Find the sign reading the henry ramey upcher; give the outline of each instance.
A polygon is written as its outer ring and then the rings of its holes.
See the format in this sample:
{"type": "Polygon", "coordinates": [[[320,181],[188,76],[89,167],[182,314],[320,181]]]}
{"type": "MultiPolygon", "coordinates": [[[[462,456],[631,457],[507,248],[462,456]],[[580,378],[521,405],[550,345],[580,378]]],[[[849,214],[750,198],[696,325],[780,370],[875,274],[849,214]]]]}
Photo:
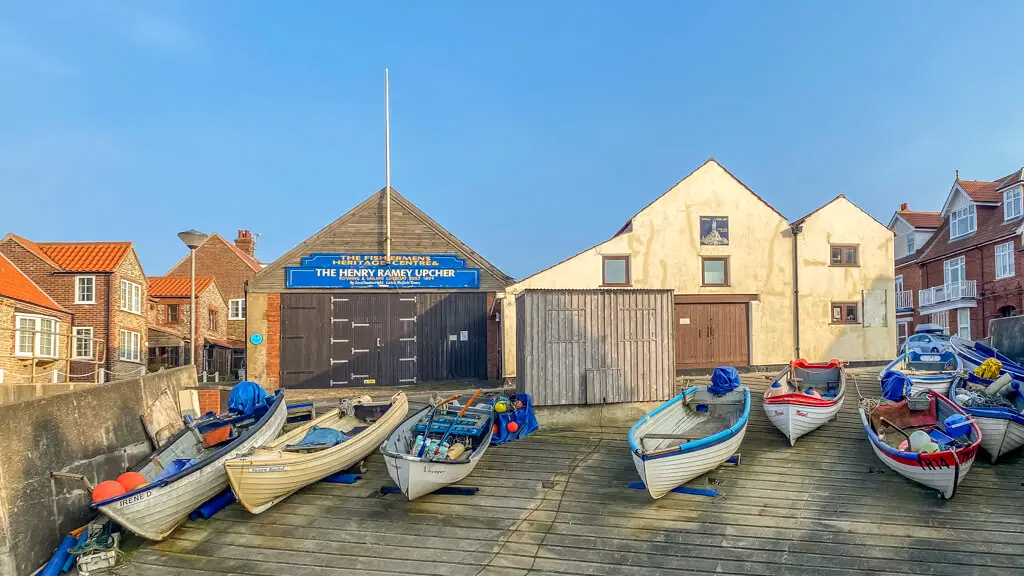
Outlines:
{"type": "Polygon", "coordinates": [[[302,258],[300,266],[285,268],[286,288],[415,288],[436,289],[459,288],[480,288],[480,272],[478,268],[466,268],[464,259],[450,255],[392,254],[390,264],[382,254],[326,253],[314,253],[302,258]]]}

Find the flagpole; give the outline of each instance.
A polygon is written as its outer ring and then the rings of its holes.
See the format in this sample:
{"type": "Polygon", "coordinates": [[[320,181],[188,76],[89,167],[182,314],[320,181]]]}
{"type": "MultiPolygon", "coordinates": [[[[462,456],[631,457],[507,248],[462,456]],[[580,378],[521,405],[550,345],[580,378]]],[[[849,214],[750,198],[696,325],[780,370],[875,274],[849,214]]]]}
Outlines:
{"type": "Polygon", "coordinates": [[[386,263],[390,263],[391,257],[391,191],[390,152],[390,125],[389,102],[388,70],[386,67],[385,72],[385,123],[386,173],[386,231],[385,235],[386,253],[386,263]]]}

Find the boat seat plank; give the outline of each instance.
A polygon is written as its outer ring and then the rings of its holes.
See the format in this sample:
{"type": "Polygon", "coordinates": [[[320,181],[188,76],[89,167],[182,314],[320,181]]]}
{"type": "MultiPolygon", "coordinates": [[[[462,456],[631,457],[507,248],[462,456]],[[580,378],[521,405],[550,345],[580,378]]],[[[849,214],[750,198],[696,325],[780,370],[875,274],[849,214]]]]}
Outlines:
{"type": "Polygon", "coordinates": [[[671,439],[694,440],[704,437],[693,433],[670,434],[668,433],[647,433],[640,440],[657,439],[671,439]]]}

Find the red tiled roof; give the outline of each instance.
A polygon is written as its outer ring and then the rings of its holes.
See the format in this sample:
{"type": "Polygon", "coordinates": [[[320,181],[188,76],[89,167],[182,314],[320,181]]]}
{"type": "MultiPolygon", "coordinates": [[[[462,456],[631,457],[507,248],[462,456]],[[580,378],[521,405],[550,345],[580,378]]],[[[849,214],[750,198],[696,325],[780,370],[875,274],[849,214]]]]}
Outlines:
{"type": "Polygon", "coordinates": [[[31,304],[58,311],[65,311],[58,304],[17,267],[0,253],[0,295],[31,304]]]}
{"type": "Polygon", "coordinates": [[[1023,179],[1024,168],[1023,168],[993,182],[982,181],[964,180],[957,178],[956,181],[975,202],[990,203],[997,203],[1002,201],[1002,196],[1000,192],[1003,188],[1021,182],[1023,179]]]}
{"type": "MultiPolygon", "coordinates": [[[[148,278],[149,288],[149,295],[153,297],[189,297],[191,293],[191,282],[189,276],[167,276],[163,277],[152,277],[148,278]]],[[[196,276],[196,293],[198,294],[202,292],[214,282],[214,278],[210,276],[196,276]]]]}
{"type": "Polygon", "coordinates": [[[942,225],[943,219],[939,212],[926,212],[907,210],[897,211],[897,215],[904,219],[907,223],[916,228],[935,229],[942,225]]]}
{"type": "Polygon", "coordinates": [[[43,252],[62,269],[69,272],[114,272],[132,246],[131,242],[53,242],[51,243],[36,243],[39,249],[43,252]]]}
{"type": "Polygon", "coordinates": [[[1004,221],[1004,212],[1001,206],[986,206],[978,205],[976,209],[977,227],[976,231],[963,237],[953,240],[949,239],[949,218],[944,219],[941,225],[923,247],[919,254],[918,261],[924,262],[947,256],[998,240],[1013,236],[1017,227],[1021,225],[1021,218],[1015,218],[1009,221],[1004,221]]]}

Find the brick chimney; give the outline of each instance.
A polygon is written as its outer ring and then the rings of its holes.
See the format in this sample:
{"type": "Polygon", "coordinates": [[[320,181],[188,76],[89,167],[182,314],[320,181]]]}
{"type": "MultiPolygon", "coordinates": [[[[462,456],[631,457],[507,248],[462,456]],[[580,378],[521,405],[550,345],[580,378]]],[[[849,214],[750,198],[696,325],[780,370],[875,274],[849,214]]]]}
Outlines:
{"type": "Polygon", "coordinates": [[[908,211],[909,207],[909,204],[907,203],[902,203],[900,206],[900,211],[908,211]]]}
{"type": "Polygon", "coordinates": [[[243,252],[251,257],[254,257],[255,247],[255,243],[251,231],[246,229],[245,230],[239,229],[237,238],[234,241],[235,246],[243,252]]]}

